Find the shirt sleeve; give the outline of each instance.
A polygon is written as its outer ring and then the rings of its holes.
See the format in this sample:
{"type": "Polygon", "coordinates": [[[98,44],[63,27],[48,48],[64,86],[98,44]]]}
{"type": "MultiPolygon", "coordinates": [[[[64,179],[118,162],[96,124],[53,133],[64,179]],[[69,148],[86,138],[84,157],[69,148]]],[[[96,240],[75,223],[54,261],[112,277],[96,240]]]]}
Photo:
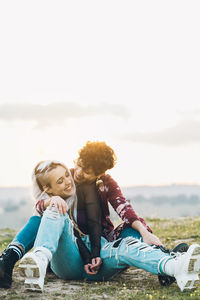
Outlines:
{"type": "Polygon", "coordinates": [[[102,230],[101,221],[101,210],[100,203],[96,189],[96,187],[95,183],[91,183],[93,184],[83,184],[77,187],[78,205],[79,208],[85,210],[87,221],[87,227],[90,240],[91,244],[91,258],[100,257],[101,237],[101,228],[102,230]]]}
{"type": "Polygon", "coordinates": [[[39,214],[40,215],[42,216],[44,211],[45,211],[45,201],[48,201],[50,197],[49,196],[48,194],[43,192],[43,194],[41,191],[39,195],[39,193],[35,194],[37,193],[34,194],[34,198],[36,201],[35,208],[36,210],[39,214]]]}
{"type": "Polygon", "coordinates": [[[40,215],[42,216],[44,211],[45,211],[44,202],[44,200],[38,200],[35,205],[35,208],[36,210],[39,214],[40,215]]]}
{"type": "Polygon", "coordinates": [[[131,204],[127,201],[123,195],[121,190],[117,183],[110,175],[106,175],[107,177],[107,179],[104,185],[106,186],[104,187],[107,193],[107,196],[108,200],[114,209],[124,222],[131,225],[134,221],[139,220],[140,222],[140,220],[133,208],[131,204]]]}

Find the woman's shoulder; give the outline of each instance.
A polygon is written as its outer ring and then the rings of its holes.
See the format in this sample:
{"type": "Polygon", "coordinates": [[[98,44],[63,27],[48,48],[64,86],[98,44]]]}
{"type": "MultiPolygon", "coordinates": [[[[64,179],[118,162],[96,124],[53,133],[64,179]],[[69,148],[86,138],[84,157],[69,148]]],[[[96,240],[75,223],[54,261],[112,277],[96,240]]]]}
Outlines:
{"type": "Polygon", "coordinates": [[[115,181],[112,177],[111,175],[106,173],[107,174],[104,174],[101,178],[104,184],[105,185],[109,185],[115,183],[115,181]]]}

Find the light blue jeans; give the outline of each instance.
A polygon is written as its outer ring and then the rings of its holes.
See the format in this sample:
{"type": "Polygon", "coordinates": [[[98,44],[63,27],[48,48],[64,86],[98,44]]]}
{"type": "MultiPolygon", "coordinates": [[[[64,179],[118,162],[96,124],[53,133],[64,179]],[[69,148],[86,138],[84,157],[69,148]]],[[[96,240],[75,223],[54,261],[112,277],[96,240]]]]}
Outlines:
{"type": "MultiPolygon", "coordinates": [[[[41,217],[37,216],[32,216],[24,226],[16,235],[13,240],[10,244],[12,244],[14,243],[22,246],[24,250],[24,254],[28,252],[33,246],[37,235],[41,220],[41,217]]],[[[123,230],[120,235],[120,238],[129,237],[129,236],[140,239],[142,242],[142,238],[139,232],[130,227],[123,229],[123,230]]]]}
{"type": "MultiPolygon", "coordinates": [[[[51,267],[54,273],[59,277],[65,279],[74,279],[78,280],[85,279],[97,281],[107,280],[120,272],[130,266],[140,268],[155,274],[159,274],[159,263],[163,260],[171,257],[167,254],[163,253],[160,249],[155,249],[155,246],[150,246],[144,243],[137,238],[130,237],[121,238],[113,242],[108,242],[105,238],[101,237],[101,250],[100,255],[102,259],[103,263],[97,275],[93,276],[90,276],[85,273],[83,264],[73,231],[73,225],[68,215],[62,216],[56,211],[47,209],[43,215],[34,247],[44,247],[50,250],[53,255],[51,262],[51,267]]],[[[87,247],[90,248],[90,244],[89,237],[87,236],[82,238],[87,247]]]]}

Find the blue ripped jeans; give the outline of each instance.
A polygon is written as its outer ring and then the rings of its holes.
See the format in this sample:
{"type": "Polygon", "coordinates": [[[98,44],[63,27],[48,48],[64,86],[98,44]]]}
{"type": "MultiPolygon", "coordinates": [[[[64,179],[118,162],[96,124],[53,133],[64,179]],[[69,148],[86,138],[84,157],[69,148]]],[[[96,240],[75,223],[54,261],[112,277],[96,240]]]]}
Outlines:
{"type": "MultiPolygon", "coordinates": [[[[41,217],[37,216],[32,216],[25,225],[17,234],[13,240],[10,244],[11,244],[15,243],[22,246],[24,250],[24,254],[28,252],[33,247],[38,231],[41,221],[41,217]]],[[[120,238],[129,237],[133,237],[142,240],[142,238],[139,232],[130,227],[129,228],[125,228],[122,232],[121,231],[120,238]]]]}
{"type": "MultiPolygon", "coordinates": [[[[43,216],[35,243],[33,248],[40,247],[44,247],[50,250],[53,256],[51,262],[51,268],[58,277],[65,279],[74,279],[78,280],[85,279],[97,281],[107,280],[120,272],[130,266],[140,268],[155,274],[159,274],[159,263],[163,260],[171,257],[167,254],[163,253],[160,249],[156,249],[154,246],[150,246],[144,243],[137,238],[131,237],[120,238],[113,242],[108,242],[105,238],[101,237],[101,250],[100,255],[102,259],[103,263],[97,275],[93,276],[90,276],[85,273],[83,264],[73,231],[73,225],[68,215],[60,216],[58,212],[47,209],[43,216]]],[[[89,237],[87,236],[82,238],[89,249],[90,245],[89,237]]]]}

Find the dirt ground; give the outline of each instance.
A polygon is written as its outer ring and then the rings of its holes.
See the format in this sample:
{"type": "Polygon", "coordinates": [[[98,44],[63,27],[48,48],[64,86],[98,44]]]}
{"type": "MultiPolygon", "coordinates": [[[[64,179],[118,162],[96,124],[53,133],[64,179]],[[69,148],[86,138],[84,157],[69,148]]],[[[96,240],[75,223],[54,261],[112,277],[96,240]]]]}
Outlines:
{"type": "Polygon", "coordinates": [[[149,277],[154,277],[155,283],[159,285],[158,283],[157,276],[154,276],[144,271],[140,270],[136,270],[130,269],[125,271],[116,278],[111,281],[105,282],[94,282],[90,283],[82,281],[67,281],[57,278],[54,274],[50,273],[47,274],[45,282],[45,287],[43,293],[27,291],[24,287],[23,280],[18,271],[15,267],[13,278],[12,288],[7,290],[5,289],[0,289],[0,299],[21,299],[45,299],[43,300],[52,299],[114,299],[118,299],[117,295],[118,295],[127,288],[127,284],[132,282],[132,287],[133,291],[136,290],[141,292],[145,288],[139,284],[137,287],[137,282],[139,283],[147,281],[149,277]]]}

